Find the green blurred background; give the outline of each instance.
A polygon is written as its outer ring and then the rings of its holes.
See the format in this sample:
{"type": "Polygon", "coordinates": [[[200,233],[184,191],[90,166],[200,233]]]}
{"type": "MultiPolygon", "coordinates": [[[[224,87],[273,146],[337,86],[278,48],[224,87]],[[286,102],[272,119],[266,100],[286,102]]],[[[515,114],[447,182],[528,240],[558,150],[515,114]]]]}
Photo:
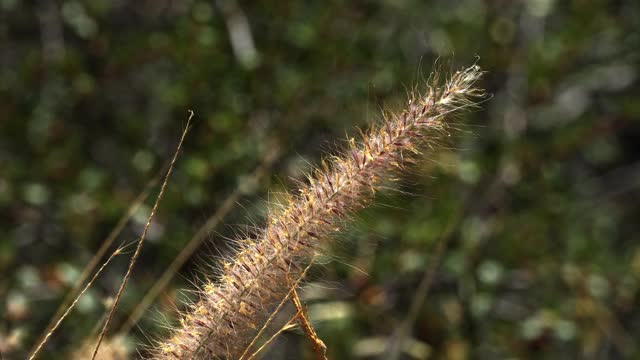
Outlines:
{"type": "MultiPolygon", "coordinates": [[[[117,328],[197,230],[239,187],[241,195],[233,208],[126,338],[131,346],[165,334],[164,324],[175,320],[173,306],[194,295],[186,291],[237,233],[261,220],[269,194],[292,186],[326,152],[339,148],[342,138],[379,117],[381,107],[397,108],[405,99],[406,89],[423,82],[436,59],[454,69],[476,62],[488,73],[480,85],[494,95],[482,108],[460,117],[442,146],[402,177],[396,192],[381,193],[375,206],[361,213],[314,272],[302,296],[331,359],[385,359],[400,355],[401,359],[528,358],[638,358],[640,354],[640,159],[640,2],[632,0],[510,0],[264,1],[36,1],[0,0],[0,350],[7,359],[23,359],[88,261],[138,195],[171,158],[190,109],[196,112],[193,126],[114,320],[117,328]],[[280,155],[261,178],[251,175],[276,147],[280,155]]],[[[66,359],[99,323],[126,270],[129,254],[115,259],[43,350],[42,359],[66,359]]],[[[289,331],[264,354],[264,359],[311,359],[310,345],[299,331],[289,331]]],[[[133,242],[141,233],[159,187],[155,187],[115,242],[133,242]]]]}

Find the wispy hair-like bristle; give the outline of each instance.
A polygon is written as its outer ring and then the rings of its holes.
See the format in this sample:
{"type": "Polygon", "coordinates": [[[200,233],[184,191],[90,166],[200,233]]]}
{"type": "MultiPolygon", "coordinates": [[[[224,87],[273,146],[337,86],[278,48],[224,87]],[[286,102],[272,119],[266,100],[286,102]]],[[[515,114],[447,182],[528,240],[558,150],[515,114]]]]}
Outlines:
{"type": "Polygon", "coordinates": [[[282,206],[271,206],[265,226],[254,239],[240,239],[236,253],[224,260],[219,279],[210,281],[201,287],[199,300],[181,317],[180,324],[168,339],[158,343],[152,353],[155,358],[162,359],[239,358],[279,301],[285,297],[293,284],[301,275],[315,254],[330,242],[338,227],[356,211],[366,206],[372,199],[376,191],[402,167],[416,159],[417,154],[442,133],[453,113],[476,104],[478,98],[484,96],[484,92],[474,86],[483,73],[477,65],[453,73],[443,84],[437,84],[434,75],[423,94],[412,92],[403,111],[386,113],[382,122],[362,135],[361,140],[349,139],[347,148],[340,155],[327,158],[308,176],[308,184],[299,188],[297,193],[288,195],[282,206]]]}

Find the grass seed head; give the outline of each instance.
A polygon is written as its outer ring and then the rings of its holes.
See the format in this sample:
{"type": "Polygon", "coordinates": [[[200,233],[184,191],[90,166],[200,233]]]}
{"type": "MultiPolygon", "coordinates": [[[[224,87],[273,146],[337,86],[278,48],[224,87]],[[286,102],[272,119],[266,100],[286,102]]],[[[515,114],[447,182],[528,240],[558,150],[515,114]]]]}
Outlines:
{"type": "Polygon", "coordinates": [[[203,285],[201,299],[183,315],[181,328],[175,330],[172,336],[157,347],[154,356],[159,359],[197,359],[215,356],[223,358],[239,358],[278,302],[286,296],[312,258],[332,237],[340,226],[354,213],[367,205],[384,182],[393,179],[398,169],[411,162],[422,149],[430,149],[432,140],[446,134],[447,120],[459,110],[477,105],[477,98],[485,94],[474,85],[483,73],[477,65],[454,72],[446,82],[438,84],[439,73],[434,75],[424,94],[413,91],[403,111],[385,113],[382,123],[361,134],[360,140],[349,139],[347,147],[340,156],[329,157],[308,176],[308,184],[295,193],[288,193],[281,204],[273,204],[268,213],[265,228],[259,231],[254,241],[243,241],[235,254],[224,261],[219,282],[203,285]]]}

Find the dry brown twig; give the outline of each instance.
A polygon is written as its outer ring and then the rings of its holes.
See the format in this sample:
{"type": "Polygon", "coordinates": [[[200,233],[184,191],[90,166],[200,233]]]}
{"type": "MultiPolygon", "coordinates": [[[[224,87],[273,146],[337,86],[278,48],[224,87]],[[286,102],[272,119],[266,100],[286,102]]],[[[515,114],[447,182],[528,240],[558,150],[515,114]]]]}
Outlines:
{"type": "Polygon", "coordinates": [[[418,285],[415,291],[406,316],[396,329],[391,337],[383,358],[390,360],[395,360],[399,358],[405,338],[409,335],[412,328],[421,310],[426,304],[428,294],[444,256],[453,233],[463,218],[470,195],[466,193],[462,202],[462,206],[454,211],[440,235],[436,239],[436,243],[433,250],[430,263],[418,285]]]}
{"type": "MultiPolygon", "coordinates": [[[[224,200],[222,204],[207,220],[200,228],[153,285],[143,298],[136,306],[127,320],[123,325],[118,332],[121,334],[127,334],[140,319],[144,312],[165,288],[176,273],[201,245],[211,232],[232,209],[242,194],[240,187],[234,191],[224,200]]],[[[267,174],[269,169],[280,154],[279,148],[276,145],[265,157],[262,162],[254,172],[248,177],[248,182],[257,182],[267,174]]]]}
{"type": "Polygon", "coordinates": [[[107,318],[98,339],[91,359],[95,360],[101,344],[108,329],[122,294],[131,275],[132,270],[139,255],[152,220],[157,210],[166,188],[167,183],[175,164],[185,138],[190,128],[192,119],[194,115],[193,111],[189,109],[189,116],[186,125],[176,149],[169,167],[165,176],[159,193],[157,197],[141,236],[138,241],[136,249],[131,259],[126,273],[121,284],[107,318]]]}
{"type": "MultiPolygon", "coordinates": [[[[267,320],[263,324],[260,329],[252,339],[250,343],[246,347],[238,359],[243,360],[250,350],[267,328],[273,320],[282,307],[291,296],[293,292],[298,285],[303,279],[306,275],[307,272],[315,261],[315,257],[314,257],[296,280],[292,283],[287,294],[283,297],[278,305],[272,312],[267,320]]],[[[250,355],[247,359],[248,360],[256,356],[274,337],[266,343],[261,346],[257,351],[250,355]]],[[[283,332],[286,326],[281,329],[283,332]]]]}
{"type": "MultiPolygon", "coordinates": [[[[139,193],[127,211],[118,221],[115,226],[109,234],[104,240],[99,248],[84,268],[79,278],[60,304],[37,342],[30,351],[30,359],[34,358],[39,350],[44,346],[61,321],[65,313],[69,311],[72,303],[77,301],[85,290],[81,292],[82,285],[95,269],[106,252],[117,238],[133,215],[143,203],[151,189],[156,185],[159,180],[161,174],[160,172],[150,180],[145,186],[144,190],[139,193]]],[[[119,247],[116,251],[123,250],[119,247]]]]}
{"type": "Polygon", "coordinates": [[[268,339],[253,353],[249,356],[248,355],[247,360],[251,360],[255,359],[257,355],[261,352],[282,333],[290,328],[297,319],[300,314],[301,313],[296,313],[295,315],[276,332],[268,339]]]}
{"type": "Polygon", "coordinates": [[[326,354],[327,348],[324,342],[320,339],[312,326],[308,320],[308,308],[306,304],[304,308],[298,296],[297,291],[293,287],[292,301],[297,310],[297,314],[295,318],[297,319],[304,333],[311,343],[314,354],[315,352],[317,360],[328,360],[326,354]]]}
{"type": "Polygon", "coordinates": [[[82,296],[95,281],[97,278],[107,266],[114,257],[121,254],[124,249],[123,247],[116,249],[112,254],[103,264],[85,286],[78,294],[78,295],[54,324],[44,338],[39,342],[34,350],[30,355],[29,360],[33,360],[37,355],[44,345],[55,331],[59,327],[62,322],[68,315],[75,306],[79,300],[82,296]]]}

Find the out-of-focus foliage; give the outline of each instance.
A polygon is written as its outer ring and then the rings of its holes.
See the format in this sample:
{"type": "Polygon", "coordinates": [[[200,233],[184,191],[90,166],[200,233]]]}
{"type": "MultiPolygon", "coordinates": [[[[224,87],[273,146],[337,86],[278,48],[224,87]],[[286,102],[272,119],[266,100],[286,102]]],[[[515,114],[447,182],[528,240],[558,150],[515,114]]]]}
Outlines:
{"type": "MultiPolygon", "coordinates": [[[[196,111],[196,121],[115,319],[117,327],[204,221],[276,145],[283,151],[267,179],[242,186],[244,197],[195,258],[187,264],[128,339],[133,343],[163,334],[163,321],[173,321],[173,306],[194,294],[180,292],[231,243],[226,239],[252,222],[259,224],[269,192],[292,186],[321,154],[341,146],[335,142],[378,116],[380,106],[397,106],[409,88],[426,78],[436,57],[457,67],[477,61],[488,72],[483,85],[495,96],[460,122],[437,151],[401,179],[394,192],[381,195],[377,206],[364,212],[314,274],[304,294],[313,322],[332,359],[388,358],[383,349],[404,321],[410,326],[402,358],[628,358],[640,356],[637,340],[640,335],[640,98],[640,1],[533,0],[341,1],[36,1],[0,0],[0,351],[11,358],[23,358],[86,263],[135,198],[170,158],[190,108],[196,111]],[[408,313],[426,270],[440,260],[426,299],[414,317],[408,313]],[[447,245],[441,257],[435,250],[443,240],[447,245]]],[[[46,346],[42,359],[66,358],[99,323],[125,271],[127,259],[121,256],[85,295],[76,310],[46,346]]],[[[287,332],[265,356],[274,359],[313,357],[303,335],[287,332]]],[[[141,232],[153,201],[151,197],[125,228],[118,241],[132,242],[141,232]]]]}

